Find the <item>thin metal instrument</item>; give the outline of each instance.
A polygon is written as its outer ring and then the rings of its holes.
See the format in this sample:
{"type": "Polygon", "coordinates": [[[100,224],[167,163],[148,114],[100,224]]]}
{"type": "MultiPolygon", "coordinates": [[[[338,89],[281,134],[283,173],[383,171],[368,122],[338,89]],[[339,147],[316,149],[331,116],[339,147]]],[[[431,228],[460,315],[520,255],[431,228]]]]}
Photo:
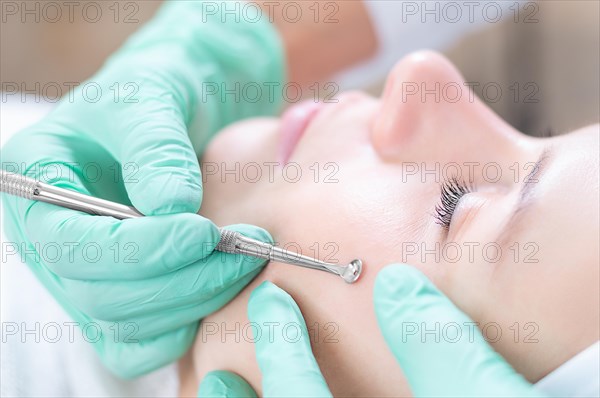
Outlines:
{"type": "MultiPolygon", "coordinates": [[[[66,189],[50,185],[22,175],[0,170],[0,191],[31,200],[36,200],[83,212],[94,215],[108,216],[120,219],[143,217],[144,215],[132,207],[102,199],[97,198],[66,189]]],[[[220,228],[221,238],[215,250],[227,253],[240,254],[259,258],[327,272],[338,275],[347,283],[354,283],[359,277],[362,271],[362,261],[358,259],[352,261],[346,265],[339,265],[325,262],[280,248],[245,236],[237,232],[220,228]]]]}

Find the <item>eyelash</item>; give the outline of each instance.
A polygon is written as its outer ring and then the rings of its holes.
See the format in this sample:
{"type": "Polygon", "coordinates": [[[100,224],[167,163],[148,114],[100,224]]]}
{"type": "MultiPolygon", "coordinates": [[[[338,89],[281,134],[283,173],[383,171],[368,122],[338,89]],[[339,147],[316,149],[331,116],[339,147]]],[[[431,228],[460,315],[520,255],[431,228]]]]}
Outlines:
{"type": "Polygon", "coordinates": [[[452,217],[462,197],[467,194],[473,191],[473,187],[457,177],[452,177],[444,181],[441,185],[440,203],[435,208],[435,213],[436,223],[440,225],[447,230],[449,229],[452,217]]]}

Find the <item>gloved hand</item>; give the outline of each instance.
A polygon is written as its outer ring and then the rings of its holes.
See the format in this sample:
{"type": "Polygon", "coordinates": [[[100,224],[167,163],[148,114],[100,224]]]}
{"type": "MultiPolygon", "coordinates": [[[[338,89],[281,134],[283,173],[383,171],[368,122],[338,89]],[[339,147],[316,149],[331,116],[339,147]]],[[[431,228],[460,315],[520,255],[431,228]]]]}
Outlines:
{"type": "MultiPolygon", "coordinates": [[[[317,364],[311,349],[309,334],[303,317],[297,305],[290,295],[270,282],[266,281],[252,292],[248,306],[248,319],[260,329],[260,338],[256,338],[255,345],[257,362],[262,373],[263,397],[331,397],[331,394],[317,364]],[[288,327],[290,338],[283,331],[284,325],[293,325],[288,327]],[[297,331],[301,332],[296,336],[297,331]]],[[[234,373],[223,371],[217,371],[208,373],[199,386],[198,397],[256,397],[256,393],[244,379],[234,373]]]]}
{"type": "MultiPolygon", "coordinates": [[[[458,396],[541,397],[540,393],[511,367],[505,360],[490,347],[468,317],[454,306],[423,274],[414,268],[404,265],[395,265],[384,268],[377,276],[374,295],[376,313],[380,327],[388,345],[405,373],[413,393],[417,397],[458,396]],[[433,331],[435,323],[445,324],[452,323],[461,327],[461,338],[456,341],[440,338],[438,342],[423,339],[420,334],[404,336],[403,324],[413,324],[433,331]]],[[[277,334],[273,343],[261,338],[256,345],[257,358],[263,377],[264,396],[312,396],[316,397],[331,396],[312,353],[306,329],[299,343],[282,341],[277,334]]],[[[265,322],[296,323],[304,325],[304,321],[298,308],[289,295],[273,285],[266,282],[254,292],[249,307],[250,321],[260,324],[265,322]]],[[[255,396],[254,392],[243,379],[231,373],[219,371],[208,374],[200,385],[199,396],[255,396]]]]}
{"type": "Polygon", "coordinates": [[[404,372],[414,395],[418,397],[446,396],[475,397],[539,397],[544,396],[509,365],[486,341],[471,319],[457,308],[453,303],[434,286],[428,278],[415,268],[405,265],[393,265],[385,268],[378,274],[374,294],[375,307],[379,325],[385,339],[404,372]],[[460,328],[460,338],[456,339],[441,336],[437,342],[432,336],[425,338],[420,334],[404,335],[403,325],[415,325],[422,330],[434,330],[437,322],[440,326],[440,331],[448,323],[460,328]]]}
{"type": "MultiPolygon", "coordinates": [[[[101,337],[94,345],[104,363],[114,372],[125,377],[143,374],[180,357],[192,343],[199,319],[218,309],[236,295],[260,270],[265,263],[252,258],[212,252],[219,239],[217,226],[197,214],[202,200],[202,181],[197,156],[213,133],[230,122],[248,116],[275,113],[280,105],[276,99],[263,95],[256,101],[221,100],[221,90],[269,81],[279,83],[284,79],[284,58],[278,36],[266,20],[251,22],[229,13],[224,24],[219,13],[205,13],[201,1],[173,1],[163,6],[158,15],[111,57],[98,74],[69,94],[47,118],[13,137],[1,151],[2,168],[69,189],[133,206],[149,217],[120,221],[107,217],[97,217],[39,202],[4,195],[4,228],[12,246],[16,247],[39,279],[79,325],[85,327],[94,322],[103,329],[101,337]]],[[[267,232],[251,226],[235,226],[235,230],[261,241],[272,241],[267,232]]]]}

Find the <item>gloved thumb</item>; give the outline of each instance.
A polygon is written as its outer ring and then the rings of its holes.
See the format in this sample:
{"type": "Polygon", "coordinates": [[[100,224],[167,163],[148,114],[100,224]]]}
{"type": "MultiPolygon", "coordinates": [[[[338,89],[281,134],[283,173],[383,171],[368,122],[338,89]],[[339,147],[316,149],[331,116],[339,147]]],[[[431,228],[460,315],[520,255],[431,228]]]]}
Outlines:
{"type": "Polygon", "coordinates": [[[188,212],[193,213],[198,212],[202,199],[202,181],[198,160],[188,136],[185,120],[186,116],[182,114],[181,107],[171,100],[162,98],[159,94],[143,93],[146,99],[128,110],[129,115],[120,115],[119,131],[123,131],[122,135],[116,139],[122,140],[119,144],[122,169],[122,179],[133,206],[146,215],[156,215],[188,212]]]}
{"type": "Polygon", "coordinates": [[[405,265],[392,265],[383,269],[377,276],[374,292],[375,308],[379,326],[387,343],[403,370],[416,397],[451,396],[477,396],[528,397],[541,395],[520,375],[485,341],[476,324],[435,287],[428,278],[415,268],[405,265]]]}
{"type": "Polygon", "coordinates": [[[250,385],[241,377],[233,373],[226,371],[212,371],[205,376],[200,385],[197,395],[199,397],[250,397],[255,398],[257,395],[250,385]]]}
{"type": "Polygon", "coordinates": [[[331,397],[332,395],[322,374],[312,351],[309,333],[303,316],[297,304],[287,292],[268,281],[264,281],[252,293],[248,302],[248,317],[251,323],[256,326],[254,338],[257,361],[262,374],[263,395],[269,397],[331,397]],[[272,325],[281,325],[282,329],[273,328],[272,325]]]}

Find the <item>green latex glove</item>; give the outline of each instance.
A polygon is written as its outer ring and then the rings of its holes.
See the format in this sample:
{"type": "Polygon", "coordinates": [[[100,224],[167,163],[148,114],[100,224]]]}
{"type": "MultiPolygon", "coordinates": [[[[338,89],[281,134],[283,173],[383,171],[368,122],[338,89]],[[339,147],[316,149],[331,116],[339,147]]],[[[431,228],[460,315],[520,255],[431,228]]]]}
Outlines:
{"type": "MultiPolygon", "coordinates": [[[[248,304],[248,314],[250,322],[254,323],[260,331],[259,337],[255,337],[256,356],[262,375],[263,396],[268,397],[332,397],[311,350],[309,334],[303,317],[297,305],[290,295],[270,282],[266,281],[253,291],[248,304]]],[[[256,397],[254,390],[238,375],[224,371],[210,372],[202,381],[198,393],[198,397],[256,397]]]]}
{"type": "MultiPolygon", "coordinates": [[[[198,320],[221,307],[237,294],[261,269],[265,263],[252,258],[212,252],[219,238],[217,226],[197,214],[202,200],[201,174],[197,157],[212,134],[230,122],[249,116],[275,113],[281,104],[264,94],[257,102],[223,101],[220,95],[206,95],[207,85],[230,88],[237,84],[272,82],[281,83],[284,79],[284,58],[279,38],[267,21],[251,22],[229,14],[226,23],[222,22],[220,13],[204,15],[201,1],[175,1],[166,4],[152,21],[130,38],[123,48],[110,58],[98,74],[77,88],[44,120],[14,136],[1,151],[2,169],[36,178],[54,185],[133,206],[149,217],[120,221],[107,217],[92,216],[43,203],[3,195],[5,228],[10,248],[16,247],[35,274],[75,321],[85,328],[93,322],[102,329],[101,337],[94,345],[104,363],[114,372],[124,377],[140,375],[177,359],[189,348],[195,336],[198,320]]],[[[269,234],[253,226],[235,226],[235,230],[261,241],[271,241],[269,234]]],[[[92,342],[96,339],[95,328],[89,329],[92,342]]]]}
{"type": "MultiPolygon", "coordinates": [[[[461,326],[474,324],[469,318],[459,310],[419,271],[409,266],[394,265],[387,267],[378,274],[375,289],[375,306],[379,324],[387,343],[407,376],[411,389],[416,397],[435,397],[439,396],[460,397],[470,396],[525,397],[542,397],[540,393],[511,367],[507,362],[488,345],[478,329],[466,326],[461,330],[463,338],[457,341],[440,338],[437,343],[430,334],[424,343],[420,334],[408,335],[403,343],[403,324],[413,324],[433,330],[435,322],[443,325],[451,322],[461,326]]],[[[295,343],[284,341],[279,334],[271,344],[267,338],[256,343],[257,358],[263,377],[264,395],[268,397],[283,396],[301,396],[326,397],[331,395],[315,361],[307,338],[295,343]]],[[[271,321],[284,325],[288,322],[304,324],[303,318],[292,298],[280,289],[265,281],[253,294],[249,307],[250,321],[260,324],[271,321]]],[[[198,395],[202,397],[256,396],[249,385],[240,377],[229,372],[217,371],[207,375],[201,384],[198,395]]]]}
{"type": "Polygon", "coordinates": [[[375,307],[379,325],[388,345],[405,373],[413,393],[417,397],[449,396],[454,397],[539,397],[543,395],[513,369],[486,341],[471,319],[460,310],[430,282],[428,278],[415,268],[405,265],[392,265],[383,269],[377,276],[374,295],[375,307]],[[414,325],[421,330],[435,330],[437,323],[441,332],[445,325],[452,324],[452,334],[445,337],[430,335],[406,333],[414,325]],[[459,326],[461,333],[458,339],[454,333],[459,326]]]}

